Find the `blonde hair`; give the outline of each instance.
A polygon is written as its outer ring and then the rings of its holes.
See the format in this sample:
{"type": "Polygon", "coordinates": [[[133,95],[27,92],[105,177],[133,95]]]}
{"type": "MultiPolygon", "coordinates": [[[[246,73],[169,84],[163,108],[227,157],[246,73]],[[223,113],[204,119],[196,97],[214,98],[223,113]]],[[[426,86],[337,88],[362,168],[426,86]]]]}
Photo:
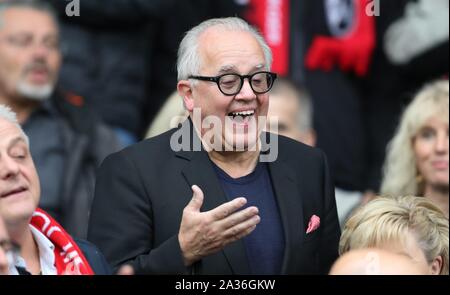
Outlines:
{"type": "Polygon", "coordinates": [[[393,244],[405,246],[406,238],[408,234],[412,233],[426,257],[428,263],[431,264],[436,257],[441,256],[443,263],[440,274],[449,274],[449,225],[448,220],[439,208],[423,197],[406,196],[404,197],[378,197],[364,206],[358,209],[352,217],[346,222],[339,244],[339,253],[342,254],[351,250],[356,249],[374,247],[378,247],[389,244],[393,244]]]}
{"type": "Polygon", "coordinates": [[[418,174],[413,147],[413,139],[430,118],[436,116],[440,117],[448,123],[449,107],[449,84],[448,80],[440,80],[425,86],[416,96],[403,113],[399,126],[395,135],[388,145],[386,158],[383,169],[384,175],[381,187],[381,194],[386,195],[420,195],[424,192],[419,191],[419,186],[416,180],[418,174]]]}

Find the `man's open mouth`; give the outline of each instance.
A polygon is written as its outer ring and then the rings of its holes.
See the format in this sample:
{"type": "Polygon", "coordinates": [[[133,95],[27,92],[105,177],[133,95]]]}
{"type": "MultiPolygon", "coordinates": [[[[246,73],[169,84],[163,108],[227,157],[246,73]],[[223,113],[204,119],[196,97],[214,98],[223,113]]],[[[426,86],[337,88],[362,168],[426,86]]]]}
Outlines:
{"type": "Polygon", "coordinates": [[[228,117],[234,121],[239,122],[244,122],[249,120],[250,118],[250,117],[254,116],[255,112],[254,110],[250,110],[248,111],[232,112],[228,113],[228,117]]]}

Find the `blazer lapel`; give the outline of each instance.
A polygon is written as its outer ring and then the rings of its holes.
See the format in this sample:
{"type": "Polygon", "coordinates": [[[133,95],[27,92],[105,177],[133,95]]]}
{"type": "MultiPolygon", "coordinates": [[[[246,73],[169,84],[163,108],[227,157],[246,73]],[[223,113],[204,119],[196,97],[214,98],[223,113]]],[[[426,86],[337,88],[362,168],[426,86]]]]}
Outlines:
{"type": "Polygon", "coordinates": [[[289,263],[296,251],[300,251],[301,243],[301,233],[304,233],[302,200],[299,192],[298,185],[295,180],[295,174],[289,166],[279,159],[278,160],[268,163],[272,184],[279,208],[284,231],[285,243],[285,249],[282,267],[282,274],[292,273],[290,270],[291,266],[289,263]]]}
{"type": "MultiPolygon", "coordinates": [[[[226,196],[218,179],[206,151],[203,150],[199,152],[179,151],[176,155],[190,161],[182,170],[183,175],[190,186],[197,185],[201,188],[204,194],[204,202],[201,211],[203,212],[211,210],[227,202],[226,196]]],[[[225,247],[223,252],[234,274],[250,274],[250,268],[248,262],[245,246],[243,240],[239,240],[225,247]]]]}

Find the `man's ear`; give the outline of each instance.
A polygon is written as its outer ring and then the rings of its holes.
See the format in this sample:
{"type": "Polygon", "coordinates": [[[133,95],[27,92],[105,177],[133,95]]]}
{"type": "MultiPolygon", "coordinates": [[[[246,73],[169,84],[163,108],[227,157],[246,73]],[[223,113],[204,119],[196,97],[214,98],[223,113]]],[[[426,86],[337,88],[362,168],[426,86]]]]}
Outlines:
{"type": "Polygon", "coordinates": [[[441,272],[443,265],[443,260],[441,256],[437,256],[433,261],[431,264],[431,273],[434,275],[439,275],[441,272]]]}
{"type": "Polygon", "coordinates": [[[190,81],[186,80],[180,80],[177,85],[177,89],[179,94],[183,99],[183,102],[186,109],[187,110],[191,113],[193,112],[194,106],[194,100],[192,94],[192,87],[190,81]]]}

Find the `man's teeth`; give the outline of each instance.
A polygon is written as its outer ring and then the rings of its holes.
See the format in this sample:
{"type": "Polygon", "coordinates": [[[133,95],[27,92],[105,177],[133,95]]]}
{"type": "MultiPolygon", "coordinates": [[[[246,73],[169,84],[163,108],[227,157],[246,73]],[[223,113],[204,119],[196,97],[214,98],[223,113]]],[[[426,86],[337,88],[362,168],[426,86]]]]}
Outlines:
{"type": "Polygon", "coordinates": [[[245,111],[241,112],[233,112],[229,114],[234,117],[239,116],[250,116],[254,114],[254,111],[245,111]]]}

